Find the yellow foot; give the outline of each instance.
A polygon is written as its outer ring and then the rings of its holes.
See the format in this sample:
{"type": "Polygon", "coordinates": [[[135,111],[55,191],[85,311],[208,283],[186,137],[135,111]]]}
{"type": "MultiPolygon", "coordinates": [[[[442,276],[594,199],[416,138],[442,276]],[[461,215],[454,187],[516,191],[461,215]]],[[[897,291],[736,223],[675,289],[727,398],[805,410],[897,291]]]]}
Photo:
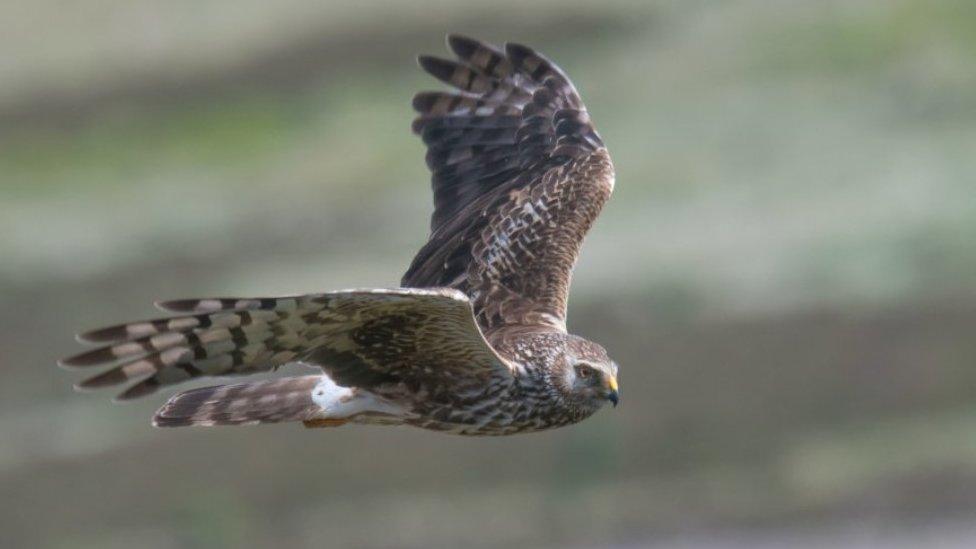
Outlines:
{"type": "Polygon", "coordinates": [[[343,419],[313,419],[311,420],[304,420],[303,423],[306,428],[313,428],[336,427],[344,425],[349,420],[343,419]]]}

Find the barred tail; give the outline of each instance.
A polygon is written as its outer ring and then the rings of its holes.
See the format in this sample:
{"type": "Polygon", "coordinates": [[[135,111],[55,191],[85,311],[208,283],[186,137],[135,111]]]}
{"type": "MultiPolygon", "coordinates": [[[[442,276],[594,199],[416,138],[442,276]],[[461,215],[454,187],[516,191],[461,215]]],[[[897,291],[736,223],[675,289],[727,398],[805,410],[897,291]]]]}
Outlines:
{"type": "Polygon", "coordinates": [[[251,383],[206,387],[178,393],[169,399],[153,416],[153,425],[159,427],[173,427],[193,425],[207,426],[220,425],[238,425],[312,420],[321,409],[313,400],[313,390],[322,377],[315,375],[267,380],[251,383]]]}
{"type": "Polygon", "coordinates": [[[78,335],[82,342],[96,344],[100,347],[60,360],[61,366],[85,369],[112,365],[108,369],[81,382],[76,387],[84,389],[107,387],[137,381],[118,396],[118,400],[127,400],[151,394],[162,387],[203,376],[241,375],[267,371],[300,358],[315,342],[312,335],[313,327],[320,327],[325,321],[317,315],[327,307],[332,297],[323,293],[303,296],[251,299],[224,298],[220,299],[182,300],[158,303],[158,307],[181,315],[172,317],[116,325],[78,335]]]}

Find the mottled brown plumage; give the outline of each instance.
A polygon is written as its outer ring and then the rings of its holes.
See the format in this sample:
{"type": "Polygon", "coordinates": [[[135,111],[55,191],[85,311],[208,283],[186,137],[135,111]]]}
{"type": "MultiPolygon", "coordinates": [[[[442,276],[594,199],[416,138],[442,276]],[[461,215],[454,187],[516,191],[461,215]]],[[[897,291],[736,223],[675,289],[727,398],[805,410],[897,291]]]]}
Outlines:
{"type": "Polygon", "coordinates": [[[426,145],[435,203],[429,240],[413,260],[398,289],[348,291],[275,298],[179,300],[156,304],[176,316],[114,326],[82,334],[79,339],[99,347],[61,361],[66,367],[110,367],[78,384],[85,389],[112,386],[135,380],[118,398],[141,397],[165,386],[202,376],[225,376],[269,371],[289,362],[321,368],[322,374],[189,390],[172,397],[153,417],[157,426],[237,424],[300,421],[312,428],[350,423],[403,424],[466,435],[500,435],[545,429],[582,421],[608,401],[617,402],[616,366],[600,345],[566,333],[566,310],[571,274],[584,237],[613,190],[614,168],[574,86],[556,65],[528,47],[509,43],[502,49],[454,34],[447,42],[456,59],[420,56],[421,68],[457,90],[420,92],[412,103],[419,114],[412,127],[426,145]]]}

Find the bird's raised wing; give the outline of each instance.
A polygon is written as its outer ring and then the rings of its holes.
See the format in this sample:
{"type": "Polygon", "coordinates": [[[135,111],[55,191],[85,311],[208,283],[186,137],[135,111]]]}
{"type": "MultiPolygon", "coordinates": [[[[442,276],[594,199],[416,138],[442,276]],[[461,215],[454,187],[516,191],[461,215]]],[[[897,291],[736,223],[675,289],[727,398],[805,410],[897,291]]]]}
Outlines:
{"type": "Polygon", "coordinates": [[[86,368],[112,365],[107,370],[78,384],[82,388],[98,388],[139,380],[117,397],[126,400],[154,392],[160,387],[204,376],[240,375],[272,370],[291,361],[320,365],[339,386],[370,388],[389,383],[404,383],[416,390],[419,386],[432,391],[444,385],[460,391],[465,383],[484,384],[488,376],[511,373],[508,364],[491,349],[476,325],[468,298],[456,289],[428,289],[358,290],[287,297],[246,299],[230,298],[181,300],[158,303],[161,309],[182,314],[168,318],[122,324],[81,334],[78,339],[100,347],[60,361],[66,367],[86,368]]]}
{"type": "Polygon", "coordinates": [[[401,281],[404,287],[455,287],[471,297],[478,322],[486,331],[505,325],[545,324],[565,331],[566,305],[571,275],[583,238],[613,190],[614,174],[610,159],[572,83],[555,64],[526,46],[508,43],[503,51],[466,37],[451,35],[447,41],[457,60],[423,56],[418,60],[425,71],[460,91],[419,93],[413,100],[419,115],[412,126],[428,147],[426,159],[431,170],[435,205],[429,241],[420,251],[401,281]]]}

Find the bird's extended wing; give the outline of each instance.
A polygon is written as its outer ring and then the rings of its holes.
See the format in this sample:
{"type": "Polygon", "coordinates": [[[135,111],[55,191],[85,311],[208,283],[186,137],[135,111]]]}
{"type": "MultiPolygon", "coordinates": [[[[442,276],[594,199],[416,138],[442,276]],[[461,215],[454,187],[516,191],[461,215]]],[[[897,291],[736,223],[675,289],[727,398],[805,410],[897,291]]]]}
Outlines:
{"type": "Polygon", "coordinates": [[[139,380],[117,397],[128,400],[154,392],[160,387],[203,376],[226,376],[268,371],[290,362],[305,362],[321,366],[339,386],[373,388],[379,385],[403,383],[415,390],[420,387],[433,391],[443,384],[459,391],[464,383],[483,384],[488,376],[511,372],[507,363],[488,346],[475,322],[469,300],[459,290],[435,289],[358,290],[273,298],[221,298],[168,301],[157,305],[180,316],[118,325],[81,334],[78,339],[102,346],[60,361],[65,366],[83,368],[112,365],[107,370],[78,384],[82,389],[117,385],[133,380],[139,380]]]}
{"type": "Polygon", "coordinates": [[[479,324],[486,330],[505,325],[544,324],[564,330],[570,276],[583,239],[613,189],[614,173],[610,159],[573,84],[555,64],[526,46],[508,43],[503,51],[466,37],[451,35],[447,41],[457,60],[423,56],[418,60],[425,71],[460,91],[418,93],[413,105],[420,114],[412,126],[428,147],[427,162],[431,170],[435,205],[429,241],[419,252],[401,282],[404,287],[455,287],[471,297],[479,324]]]}

